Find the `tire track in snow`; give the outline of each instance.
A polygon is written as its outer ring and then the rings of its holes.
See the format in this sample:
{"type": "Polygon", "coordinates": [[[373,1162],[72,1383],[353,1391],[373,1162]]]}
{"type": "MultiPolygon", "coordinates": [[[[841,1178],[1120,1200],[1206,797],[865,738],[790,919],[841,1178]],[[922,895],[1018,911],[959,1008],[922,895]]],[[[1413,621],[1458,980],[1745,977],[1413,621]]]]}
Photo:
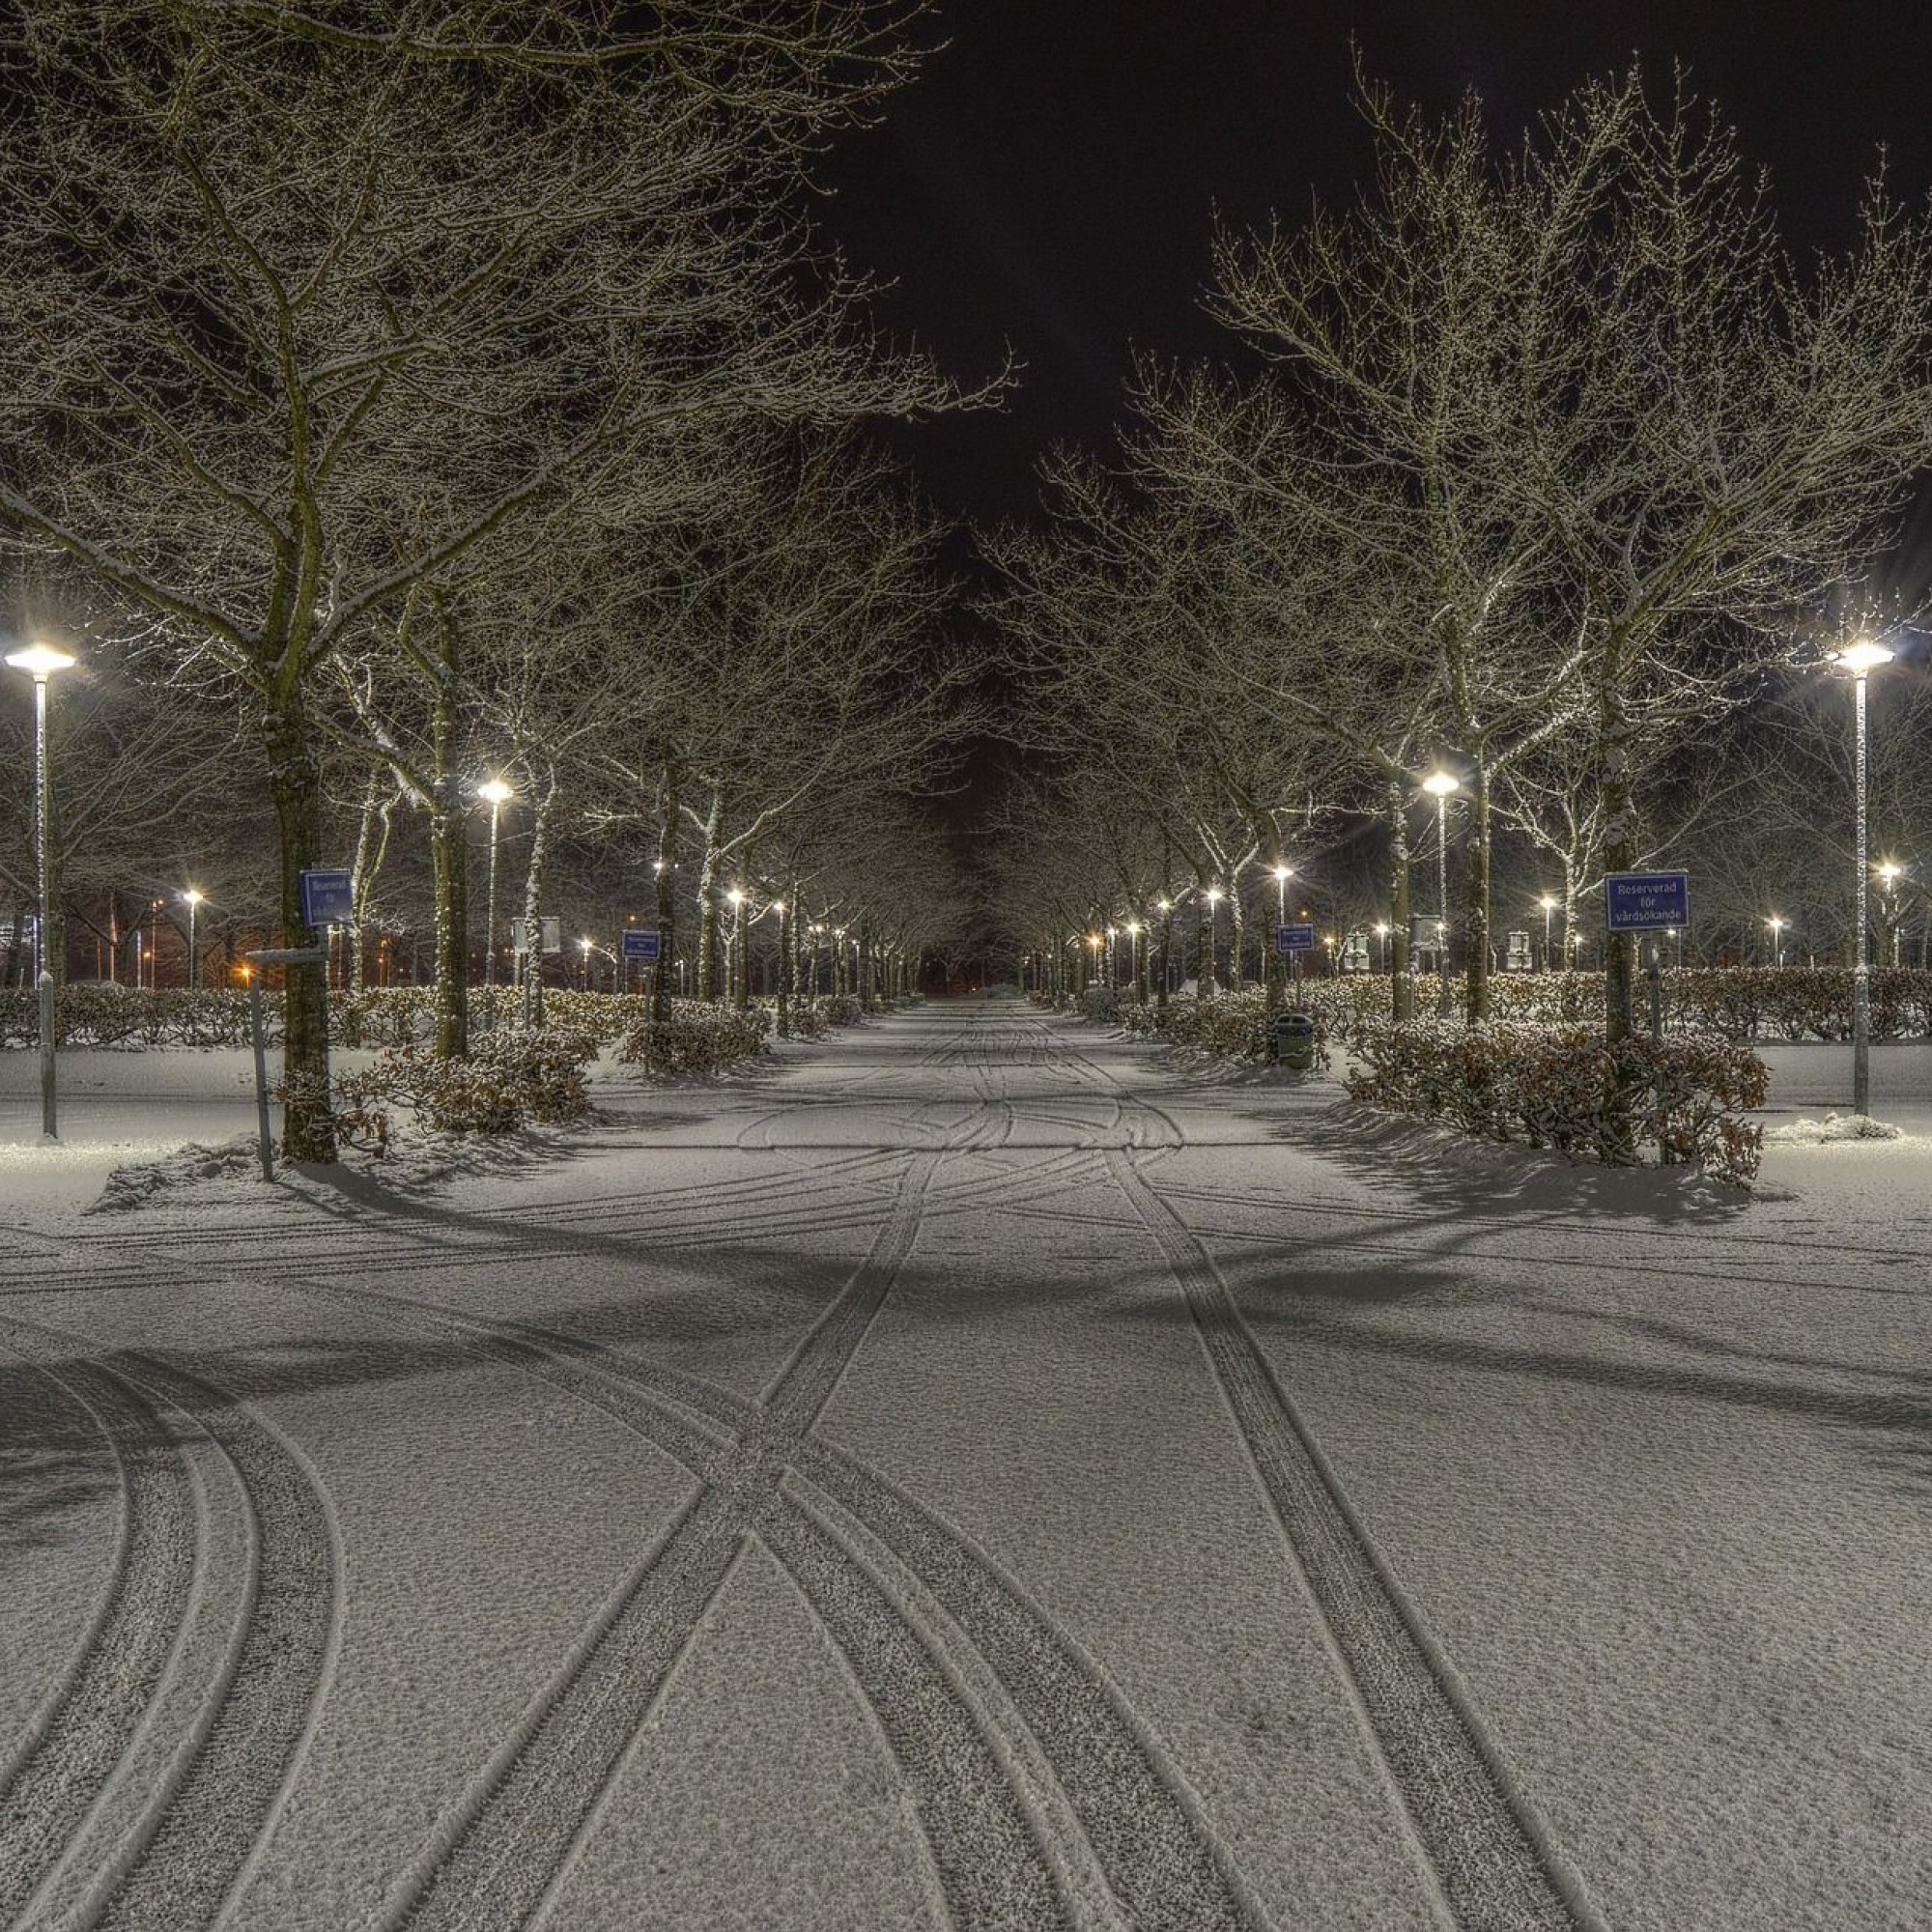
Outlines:
{"type": "MultiPolygon", "coordinates": [[[[1085,1847],[1060,1848],[1069,1864],[1092,1860],[1130,1923],[1146,1932],[1212,1932],[1265,1923],[1232,1872],[1223,1868],[1209,1833],[1162,1762],[1159,1752],[1104,1675],[982,1550],[858,1460],[808,1435],[790,1451],[790,1468],[837,1515],[857,1524],[931,1595],[986,1664],[1038,1748],[1087,1841],[1085,1847]]],[[[756,1419],[755,1406],[707,1381],[557,1330],[461,1314],[383,1293],[310,1281],[310,1293],[400,1315],[430,1335],[456,1336],[489,1359],[517,1364],[599,1406],[699,1474],[718,1462],[721,1439],[744,1434],[756,1419]],[[683,1411],[702,1418],[719,1435],[701,1435],[683,1419],[683,1411]]],[[[757,1533],[790,1570],[793,1506],[773,1484],[758,1500],[757,1533]]],[[[872,1702],[881,1672],[848,1649],[861,1689],[872,1702]]],[[[889,1738],[896,1726],[880,1711],[889,1738]]]]}
{"type": "MultiPolygon", "coordinates": [[[[908,1161],[894,1210],[846,1288],[810,1331],[727,1447],[686,1435],[671,1452],[697,1459],[703,1486],[617,1593],[560,1677],[545,1692],[439,1833],[426,1866],[408,1876],[385,1922],[428,1931],[523,1925],[555,1889],[580,1849],[584,1830],[669,1675],[729,1575],[748,1532],[756,1531],[785,1563],[862,1682],[913,1789],[951,1911],[959,1924],[1008,1932],[1065,1924],[1067,1915],[1034,1832],[958,1691],[857,1565],[801,1513],[779,1505],[778,1489],[803,1436],[833,1393],[916,1240],[922,1201],[940,1155],[923,1151],[908,1161]]],[[[505,1341],[497,1346],[523,1353],[552,1353],[541,1345],[505,1341]]]]}
{"type": "Polygon", "coordinates": [[[12,1923],[57,1867],[131,1742],[158,1691],[186,1619],[199,1542],[194,1478],[185,1458],[154,1405],[127,1382],[88,1359],[71,1359],[56,1369],[37,1359],[35,1345],[11,1323],[0,1323],[8,1348],[60,1387],[92,1418],[117,1464],[121,1491],[121,1521],[109,1577],[99,1606],[60,1687],[29,1722],[23,1747],[0,1778],[0,1923],[12,1923]]]}
{"type": "Polygon", "coordinates": [[[1121,1151],[1108,1152],[1107,1165],[1179,1284],[1220,1388],[1355,1691],[1417,1842],[1459,1927],[1570,1932],[1601,1925],[1593,1907],[1484,1726],[1451,1667],[1373,1545],[1330,1465],[1250,1334],[1206,1249],[1121,1151]]]}
{"type": "MultiPolygon", "coordinates": [[[[130,1799],[139,1815],[117,1837],[92,1875],[62,1874],[62,1892],[83,1894],[59,1912],[63,1931],[150,1932],[213,1923],[271,1833],[324,1694],[334,1659],[340,1559],[329,1509],[301,1458],[233,1392],[210,1382],[171,1355],[123,1350],[93,1362],[81,1355],[62,1361],[63,1376],[78,1365],[127,1387],[133,1402],[164,1430],[156,1404],[185,1416],[228,1462],[246,1508],[250,1550],[241,1611],[210,1684],[197,1700],[158,1782],[130,1799]]],[[[48,1343],[83,1350],[81,1338],[38,1324],[8,1323],[43,1350],[48,1343]]],[[[130,1690],[119,1702],[121,1763],[132,1739],[130,1690]]],[[[133,1729],[160,1700],[151,1689],[133,1729]]]]}

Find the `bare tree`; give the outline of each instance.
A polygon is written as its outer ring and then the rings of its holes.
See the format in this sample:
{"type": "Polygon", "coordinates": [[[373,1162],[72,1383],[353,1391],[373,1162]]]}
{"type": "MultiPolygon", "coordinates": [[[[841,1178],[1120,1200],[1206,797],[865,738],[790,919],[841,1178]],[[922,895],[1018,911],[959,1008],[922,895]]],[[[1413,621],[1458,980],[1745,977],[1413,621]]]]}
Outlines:
{"type": "MultiPolygon", "coordinates": [[[[15,7],[0,45],[10,100],[0,148],[0,526],[17,548],[65,559],[82,611],[142,609],[165,620],[177,662],[213,661],[245,691],[279,826],[284,932],[304,939],[296,876],[320,858],[315,695],[331,657],[365,625],[600,475],[646,467],[666,427],[694,416],[840,417],[944,406],[949,392],[919,363],[886,356],[852,322],[858,293],[835,280],[810,296],[799,228],[783,211],[804,138],[894,76],[909,10],[850,4],[784,11],[769,28],[749,9],[662,11],[650,35],[626,33],[618,7],[403,0],[309,8],[207,0],[41,0],[15,7]]],[[[330,1158],[323,979],[305,969],[291,980],[286,1145],[297,1156],[330,1158]]]]}

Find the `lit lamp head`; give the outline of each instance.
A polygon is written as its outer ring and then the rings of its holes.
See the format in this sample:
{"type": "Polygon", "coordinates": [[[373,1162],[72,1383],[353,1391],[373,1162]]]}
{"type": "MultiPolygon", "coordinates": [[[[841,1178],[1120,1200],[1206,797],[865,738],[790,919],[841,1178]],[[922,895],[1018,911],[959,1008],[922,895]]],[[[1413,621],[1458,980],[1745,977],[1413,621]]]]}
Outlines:
{"type": "Polygon", "coordinates": [[[1162,897],[1156,901],[1158,910],[1165,914],[1171,910],[1171,902],[1167,897],[1162,897]]]}
{"type": "Polygon", "coordinates": [[[31,675],[38,681],[43,681],[57,672],[72,668],[77,661],[72,655],[43,643],[37,642],[21,650],[9,654],[5,659],[6,666],[31,675]]]}
{"type": "Polygon", "coordinates": [[[1558,900],[1550,895],[1542,895],[1537,901],[1538,907],[1548,913],[1551,912],[1557,908],[1558,900]]]}
{"type": "Polygon", "coordinates": [[[205,895],[198,889],[188,888],[181,895],[183,899],[191,909],[198,908],[199,904],[205,902],[205,895]]]}
{"type": "Polygon", "coordinates": [[[735,907],[742,903],[745,895],[742,890],[734,886],[727,891],[726,895],[728,901],[735,907]]]}
{"type": "Polygon", "coordinates": [[[1833,654],[1833,661],[1842,669],[1849,671],[1856,677],[1861,678],[1880,666],[1889,662],[1896,656],[1892,650],[1868,639],[1859,639],[1833,654]]]}
{"type": "Polygon", "coordinates": [[[1279,883],[1283,883],[1293,875],[1293,868],[1284,864],[1278,864],[1273,868],[1273,875],[1279,883]]]}
{"type": "Polygon", "coordinates": [[[1224,895],[1222,890],[1218,887],[1209,887],[1207,893],[1207,896],[1211,906],[1216,905],[1218,901],[1224,895]]]}
{"type": "Polygon", "coordinates": [[[1893,887],[1902,875],[1904,869],[1897,862],[1883,862],[1875,868],[1878,876],[1888,890],[1893,887]]]}
{"type": "Polygon", "coordinates": [[[477,787],[477,795],[494,807],[497,807],[515,797],[512,788],[500,780],[490,780],[477,787]]]}
{"type": "Polygon", "coordinates": [[[1423,788],[1439,802],[1460,789],[1460,781],[1454,775],[1438,769],[1423,780],[1423,788]]]}

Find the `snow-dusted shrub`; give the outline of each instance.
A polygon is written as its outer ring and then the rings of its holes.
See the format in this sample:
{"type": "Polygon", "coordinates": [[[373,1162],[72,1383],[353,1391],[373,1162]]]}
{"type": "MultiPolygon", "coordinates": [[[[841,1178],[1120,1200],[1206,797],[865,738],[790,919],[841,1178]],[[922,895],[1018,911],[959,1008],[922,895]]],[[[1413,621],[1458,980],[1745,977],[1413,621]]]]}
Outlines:
{"type": "Polygon", "coordinates": [[[789,1037],[796,1039],[817,1039],[825,1037],[832,1030],[829,1018],[816,1002],[800,998],[788,1000],[785,1023],[789,1037]]]}
{"type": "Polygon", "coordinates": [[[1081,995],[1078,1004],[1085,1018],[1097,1022],[1110,1022],[1116,1019],[1124,1002],[1120,988],[1110,985],[1094,985],[1087,988],[1081,995]]]}
{"type": "Polygon", "coordinates": [[[645,1016],[623,1037],[616,1055],[620,1062],[663,1072],[710,1072],[762,1050],[776,1018],[769,1009],[755,1006],[741,1011],[734,1007],[692,1001],[675,1001],[670,1021],[655,1022],[645,1016]]]}
{"type": "MultiPolygon", "coordinates": [[[[328,999],[330,1037],[333,1043],[351,1047],[402,1046],[429,1034],[434,1024],[434,989],[426,985],[390,988],[364,988],[361,992],[332,991],[328,999]]],[[[479,1016],[478,994],[471,992],[471,1020],[479,1016]]],[[[514,1001],[516,994],[497,988],[498,1002],[514,1001]]],[[[505,1017],[514,1010],[514,1006],[498,1006],[505,1017]]]]}
{"type": "Polygon", "coordinates": [[[588,1106],[584,1071],[597,1044],[588,1035],[561,1030],[501,1026],[472,1037],[470,1053],[463,1058],[439,1061],[425,1045],[411,1041],[384,1050],[367,1071],[339,1078],[332,1098],[338,1135],[356,1146],[386,1145],[392,1108],[406,1105],[423,1126],[446,1134],[496,1134],[509,1131],[526,1122],[555,1122],[582,1116],[588,1106]]]}
{"type": "Polygon", "coordinates": [[[864,1017],[864,1009],[859,997],[849,992],[821,997],[816,1003],[825,1013],[829,1025],[839,1026],[855,1024],[864,1017]]]}
{"type": "Polygon", "coordinates": [[[1666,1161],[1694,1164],[1719,1179],[1743,1182],[1756,1171],[1764,1129],[1742,1116],[1765,1103],[1769,1076],[1763,1063],[1744,1046],[1706,1036],[1627,1039],[1612,1047],[1591,1029],[1492,1022],[1473,1029],[1433,1018],[1357,1026],[1350,1046],[1361,1064],[1348,1076],[1350,1097],[1392,1111],[1442,1121],[1472,1136],[1554,1149],[1571,1158],[1634,1165],[1651,1147],[1666,1161]]]}

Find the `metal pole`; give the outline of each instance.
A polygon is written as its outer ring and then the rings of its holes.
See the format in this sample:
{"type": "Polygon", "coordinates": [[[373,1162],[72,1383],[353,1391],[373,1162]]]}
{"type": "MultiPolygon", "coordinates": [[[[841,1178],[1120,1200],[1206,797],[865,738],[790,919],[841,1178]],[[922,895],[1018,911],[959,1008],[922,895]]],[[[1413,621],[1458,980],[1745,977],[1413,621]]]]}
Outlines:
{"type": "Polygon", "coordinates": [[[1856,738],[1856,841],[1858,868],[1855,922],[1855,964],[1853,1001],[1854,1072],[1854,1113],[1861,1116],[1869,1114],[1869,1019],[1866,930],[1867,907],[1866,728],[1866,676],[1861,671],[1855,678],[1856,738]]]}
{"type": "Polygon", "coordinates": [[[43,673],[35,676],[37,803],[37,865],[40,906],[36,928],[37,979],[40,1000],[39,1022],[43,1137],[57,1139],[57,1093],[54,997],[55,981],[48,955],[47,937],[51,922],[51,876],[52,841],[48,730],[47,725],[48,677],[43,673]]]}
{"type": "Polygon", "coordinates": [[[1447,798],[1446,791],[1438,800],[1438,925],[1437,944],[1439,987],[1438,1011],[1440,1016],[1447,1017],[1451,1009],[1448,947],[1446,824],[1447,798]]]}
{"type": "MultiPolygon", "coordinates": [[[[501,801],[492,799],[486,897],[486,944],[484,967],[484,984],[487,989],[494,987],[494,957],[495,905],[497,887],[498,820],[501,801]]],[[[486,1001],[486,1011],[490,1011],[490,1003],[486,1001]]]]}
{"type": "Polygon", "coordinates": [[[272,1142],[270,1133],[262,993],[259,968],[250,976],[249,997],[258,1125],[259,1157],[264,1180],[272,1182],[274,1179],[272,1142]]]}

